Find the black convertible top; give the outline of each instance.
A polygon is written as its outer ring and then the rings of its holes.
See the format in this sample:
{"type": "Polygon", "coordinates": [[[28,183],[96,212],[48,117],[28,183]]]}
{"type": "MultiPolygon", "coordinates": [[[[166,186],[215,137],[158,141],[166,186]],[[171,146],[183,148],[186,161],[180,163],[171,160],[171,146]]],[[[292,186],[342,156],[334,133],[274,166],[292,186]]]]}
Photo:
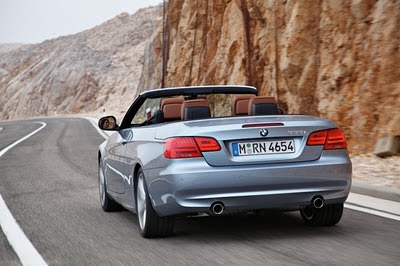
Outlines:
{"type": "Polygon", "coordinates": [[[215,93],[226,94],[258,94],[258,90],[254,87],[250,86],[228,85],[212,85],[210,86],[196,86],[184,87],[164,88],[151,90],[143,92],[138,96],[140,97],[151,98],[155,98],[173,96],[187,95],[200,94],[211,94],[215,93]]]}

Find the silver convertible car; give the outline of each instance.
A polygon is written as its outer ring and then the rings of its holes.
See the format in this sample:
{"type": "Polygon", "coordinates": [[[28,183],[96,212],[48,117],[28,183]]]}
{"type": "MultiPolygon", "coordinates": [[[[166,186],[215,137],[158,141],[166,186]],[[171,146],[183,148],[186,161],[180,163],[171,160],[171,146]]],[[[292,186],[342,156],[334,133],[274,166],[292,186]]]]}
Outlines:
{"type": "Polygon", "coordinates": [[[283,211],[300,211],[305,224],[313,226],[335,225],[340,221],[343,211],[343,205],[350,191],[352,171],[344,133],[328,120],[306,115],[285,115],[273,97],[258,96],[257,88],[246,86],[200,86],[150,90],[142,93],[135,99],[119,126],[114,116],[103,117],[99,121],[99,128],[115,131],[99,148],[98,158],[99,166],[99,186],[101,206],[107,212],[125,208],[137,214],[140,233],[145,237],[162,237],[173,233],[175,217],[179,215],[221,215],[232,212],[256,212],[268,209],[283,211]]]}

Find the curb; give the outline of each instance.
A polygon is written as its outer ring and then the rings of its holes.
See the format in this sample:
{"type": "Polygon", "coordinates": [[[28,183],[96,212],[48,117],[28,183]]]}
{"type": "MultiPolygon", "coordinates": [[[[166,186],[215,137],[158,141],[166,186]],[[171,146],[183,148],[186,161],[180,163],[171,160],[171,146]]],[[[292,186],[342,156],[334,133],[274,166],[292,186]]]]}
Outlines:
{"type": "Polygon", "coordinates": [[[380,187],[358,182],[357,181],[353,181],[352,183],[351,192],[378,198],[393,201],[400,202],[400,189],[385,187],[380,187]]]}

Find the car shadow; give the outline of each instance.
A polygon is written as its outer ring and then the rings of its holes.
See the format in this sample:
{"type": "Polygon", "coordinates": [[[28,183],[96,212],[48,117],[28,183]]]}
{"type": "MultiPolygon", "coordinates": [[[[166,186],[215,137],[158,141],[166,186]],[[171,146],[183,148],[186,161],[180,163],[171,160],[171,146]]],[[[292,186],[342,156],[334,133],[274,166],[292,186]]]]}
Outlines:
{"type": "MultiPolygon", "coordinates": [[[[322,236],[326,237],[332,235],[337,237],[341,234],[347,234],[347,230],[339,224],[335,226],[325,227],[311,227],[304,224],[299,212],[289,212],[285,213],[273,212],[267,212],[262,214],[258,214],[209,216],[177,217],[175,227],[174,234],[166,239],[183,239],[188,238],[202,240],[200,239],[215,240],[220,241],[224,239],[229,241],[236,240],[240,241],[245,238],[258,239],[296,239],[304,237],[315,237],[322,236]]],[[[133,218],[130,218],[131,222],[135,224],[135,228],[139,226],[135,214],[132,214],[133,218]]]]}
{"type": "Polygon", "coordinates": [[[218,238],[222,235],[230,235],[231,237],[240,239],[244,236],[255,239],[260,238],[267,238],[271,239],[276,238],[282,239],[283,238],[298,237],[301,235],[310,235],[310,231],[314,234],[320,232],[326,236],[327,227],[314,228],[305,225],[297,211],[296,213],[272,213],[258,214],[215,216],[177,218],[174,237],[182,237],[189,236],[191,237],[198,236],[210,238],[218,238]]]}

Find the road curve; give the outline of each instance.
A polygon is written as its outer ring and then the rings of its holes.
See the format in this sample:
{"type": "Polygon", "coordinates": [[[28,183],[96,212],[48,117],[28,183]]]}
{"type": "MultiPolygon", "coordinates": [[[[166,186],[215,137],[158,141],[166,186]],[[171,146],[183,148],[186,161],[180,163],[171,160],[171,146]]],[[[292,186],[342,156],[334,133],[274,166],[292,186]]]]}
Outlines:
{"type": "MultiPolygon", "coordinates": [[[[41,119],[47,124],[46,128],[9,150],[0,160],[0,193],[17,221],[29,239],[48,264],[90,265],[99,264],[136,264],[140,265],[167,264],[291,264],[302,265],[327,263],[332,264],[384,264],[397,265],[400,259],[400,222],[346,209],[342,221],[335,227],[312,228],[304,226],[298,213],[274,214],[267,214],[263,216],[227,217],[202,217],[178,219],[174,236],[166,239],[142,239],[139,233],[135,215],[127,211],[112,213],[104,213],[99,204],[97,184],[97,147],[104,140],[88,121],[80,118],[41,119]]],[[[40,126],[29,121],[0,122],[0,150],[40,126]]],[[[0,257],[6,257],[5,262],[0,259],[0,264],[19,264],[15,256],[0,231],[0,257]]]]}

